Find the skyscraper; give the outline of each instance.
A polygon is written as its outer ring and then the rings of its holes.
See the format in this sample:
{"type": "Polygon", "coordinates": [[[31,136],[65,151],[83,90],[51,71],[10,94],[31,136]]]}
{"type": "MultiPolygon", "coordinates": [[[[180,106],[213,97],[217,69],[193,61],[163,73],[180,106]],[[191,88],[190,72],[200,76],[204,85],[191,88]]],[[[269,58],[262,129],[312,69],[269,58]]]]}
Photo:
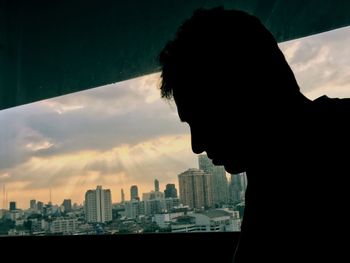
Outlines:
{"type": "Polygon", "coordinates": [[[159,181],[156,179],[155,178],[154,183],[155,191],[158,192],[159,190],[159,181]]]}
{"type": "Polygon", "coordinates": [[[15,201],[11,201],[10,203],[9,201],[9,210],[11,211],[15,211],[16,209],[16,202],[15,201]]]}
{"type": "Polygon", "coordinates": [[[190,207],[199,209],[211,207],[213,203],[212,201],[211,182],[211,175],[204,172],[198,169],[192,168],[178,175],[179,182],[180,196],[181,201],[184,205],[188,205],[190,207]]]}
{"type": "Polygon", "coordinates": [[[85,210],[86,218],[87,222],[96,223],[102,223],[107,222],[112,220],[112,204],[111,191],[108,189],[102,189],[102,186],[97,186],[96,190],[88,190],[85,195],[85,210]]]}
{"type": "Polygon", "coordinates": [[[168,184],[167,183],[166,188],[164,192],[165,194],[165,198],[177,198],[177,189],[175,188],[175,184],[168,184]]]}
{"type": "Polygon", "coordinates": [[[142,197],[142,201],[153,200],[157,199],[156,200],[162,199],[166,198],[163,196],[166,195],[162,192],[158,191],[150,191],[152,192],[143,193],[142,197]]]}
{"type": "Polygon", "coordinates": [[[130,200],[139,200],[138,189],[137,185],[132,185],[130,189],[130,200]]]}
{"type": "Polygon", "coordinates": [[[243,190],[245,194],[245,192],[247,187],[247,182],[248,184],[247,179],[246,172],[242,172],[244,173],[241,173],[241,180],[242,192],[243,190]]]}
{"type": "Polygon", "coordinates": [[[123,189],[121,189],[121,202],[124,203],[125,201],[125,194],[123,189]]]}
{"type": "Polygon", "coordinates": [[[32,210],[36,210],[37,208],[36,200],[34,199],[32,200],[30,200],[30,209],[32,210]]]}
{"type": "Polygon", "coordinates": [[[231,174],[231,179],[230,183],[229,188],[230,201],[234,203],[238,203],[245,200],[245,192],[247,185],[247,180],[246,173],[240,173],[238,174],[231,174]]]}
{"type": "Polygon", "coordinates": [[[228,184],[226,176],[226,172],[223,166],[215,166],[212,162],[207,156],[203,154],[198,156],[199,168],[199,169],[212,176],[212,190],[213,200],[214,204],[227,203],[228,201],[228,184]]]}
{"type": "Polygon", "coordinates": [[[63,203],[61,204],[64,206],[64,210],[65,212],[69,212],[72,211],[72,204],[71,199],[64,199],[63,203]]]}
{"type": "Polygon", "coordinates": [[[134,199],[134,200],[129,201],[125,202],[125,211],[126,217],[133,219],[137,218],[140,216],[138,215],[144,214],[144,202],[141,202],[134,199]]]}
{"type": "Polygon", "coordinates": [[[37,209],[38,211],[42,211],[44,206],[44,203],[40,201],[38,201],[37,204],[37,209]]]}

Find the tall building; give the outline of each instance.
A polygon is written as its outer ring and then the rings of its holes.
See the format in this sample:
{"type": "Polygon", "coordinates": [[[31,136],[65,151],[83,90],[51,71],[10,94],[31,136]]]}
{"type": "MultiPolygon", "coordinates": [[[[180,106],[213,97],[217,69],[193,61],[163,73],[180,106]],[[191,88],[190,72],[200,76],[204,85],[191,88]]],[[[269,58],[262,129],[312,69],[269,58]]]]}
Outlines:
{"type": "Polygon", "coordinates": [[[37,204],[37,209],[38,211],[42,211],[44,206],[44,203],[40,201],[38,201],[37,204]]]}
{"type": "Polygon", "coordinates": [[[165,210],[168,212],[174,210],[174,208],[179,207],[180,203],[180,200],[177,198],[165,198],[165,210]]]}
{"type": "Polygon", "coordinates": [[[125,213],[126,217],[133,219],[135,219],[139,217],[141,215],[145,215],[145,202],[137,200],[133,200],[129,201],[126,201],[125,204],[125,213]]]}
{"type": "Polygon", "coordinates": [[[159,182],[156,178],[154,181],[154,183],[155,191],[158,192],[159,192],[159,182]]]}
{"type": "Polygon", "coordinates": [[[181,202],[185,205],[187,205],[192,208],[201,209],[211,207],[213,204],[211,188],[211,175],[204,172],[198,169],[192,168],[178,175],[179,182],[180,196],[181,202]]]}
{"type": "Polygon", "coordinates": [[[158,200],[166,198],[164,197],[164,193],[159,191],[150,191],[152,192],[144,193],[143,192],[142,199],[143,201],[154,200],[158,200]]]}
{"type": "Polygon", "coordinates": [[[152,215],[159,213],[161,213],[165,211],[166,207],[165,199],[152,199],[150,200],[144,201],[145,211],[145,215],[149,216],[152,215]]]}
{"type": "Polygon", "coordinates": [[[246,172],[242,173],[241,174],[241,181],[242,191],[244,191],[245,193],[247,186],[248,183],[247,179],[246,172]]]}
{"type": "Polygon", "coordinates": [[[64,208],[65,213],[66,212],[68,212],[72,211],[72,204],[71,199],[64,199],[63,203],[62,204],[64,208]]]}
{"type": "Polygon", "coordinates": [[[37,208],[36,200],[34,199],[32,200],[30,200],[30,209],[32,210],[36,210],[37,208]]]}
{"type": "Polygon", "coordinates": [[[246,173],[241,173],[237,174],[231,174],[231,179],[229,187],[229,191],[230,201],[234,203],[238,203],[244,201],[245,199],[245,193],[247,185],[247,180],[246,173]]]}
{"type": "Polygon", "coordinates": [[[124,203],[125,201],[125,194],[123,189],[121,189],[121,203],[124,203]]]}
{"type": "Polygon", "coordinates": [[[137,185],[132,185],[130,189],[130,200],[139,200],[138,189],[137,185]]]}
{"type": "Polygon", "coordinates": [[[175,188],[175,184],[168,184],[167,183],[166,188],[164,192],[165,194],[165,198],[177,198],[177,189],[175,188]]]}
{"type": "Polygon", "coordinates": [[[102,189],[102,186],[97,186],[96,190],[88,190],[85,195],[85,209],[86,221],[92,223],[104,223],[112,220],[112,204],[111,191],[108,189],[102,189]]]}
{"type": "Polygon", "coordinates": [[[227,181],[225,168],[222,166],[215,166],[212,162],[207,156],[203,154],[198,156],[199,168],[199,169],[212,176],[212,190],[213,200],[214,204],[228,203],[228,183],[227,181]]]}
{"type": "Polygon", "coordinates": [[[11,211],[15,211],[16,209],[16,202],[15,201],[11,201],[10,203],[9,201],[9,210],[11,211]]]}
{"type": "Polygon", "coordinates": [[[241,174],[231,174],[231,184],[237,186],[237,188],[240,192],[242,189],[242,185],[241,174]]]}

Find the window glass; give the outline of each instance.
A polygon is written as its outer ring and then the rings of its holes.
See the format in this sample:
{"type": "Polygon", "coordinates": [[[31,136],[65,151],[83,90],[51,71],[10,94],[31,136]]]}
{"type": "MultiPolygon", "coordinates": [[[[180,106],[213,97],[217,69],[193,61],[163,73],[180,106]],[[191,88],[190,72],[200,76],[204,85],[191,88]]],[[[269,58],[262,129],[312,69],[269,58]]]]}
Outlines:
{"type": "MultiPolygon", "coordinates": [[[[0,116],[1,127],[0,132],[0,235],[62,235],[113,234],[155,232],[178,232],[239,231],[244,213],[244,198],[247,181],[246,174],[227,174],[223,167],[214,166],[205,155],[194,155],[191,150],[189,128],[179,121],[175,105],[160,98],[158,88],[160,74],[156,73],[138,78],[1,111],[0,116]]],[[[279,44],[296,76],[302,92],[311,99],[324,95],[343,98],[350,95],[350,34],[350,27],[279,44]]]]}

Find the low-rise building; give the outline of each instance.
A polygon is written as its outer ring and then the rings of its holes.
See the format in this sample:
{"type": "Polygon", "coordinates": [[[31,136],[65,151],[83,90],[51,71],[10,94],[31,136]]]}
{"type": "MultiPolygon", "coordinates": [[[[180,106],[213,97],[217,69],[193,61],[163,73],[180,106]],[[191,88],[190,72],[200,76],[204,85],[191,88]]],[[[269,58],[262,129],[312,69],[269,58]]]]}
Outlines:
{"type": "Polygon", "coordinates": [[[174,219],[178,218],[176,217],[184,216],[184,212],[177,212],[173,213],[169,213],[155,214],[152,219],[152,221],[156,223],[159,227],[163,228],[167,228],[174,219]]]}
{"type": "Polygon", "coordinates": [[[71,218],[58,218],[50,223],[50,228],[49,226],[50,232],[50,233],[57,234],[72,234],[76,231],[77,225],[77,219],[71,218]]]}
{"type": "Polygon", "coordinates": [[[177,217],[171,225],[172,232],[223,232],[240,231],[241,221],[236,211],[232,211],[225,209],[212,209],[198,213],[193,213],[189,215],[177,217]]]}

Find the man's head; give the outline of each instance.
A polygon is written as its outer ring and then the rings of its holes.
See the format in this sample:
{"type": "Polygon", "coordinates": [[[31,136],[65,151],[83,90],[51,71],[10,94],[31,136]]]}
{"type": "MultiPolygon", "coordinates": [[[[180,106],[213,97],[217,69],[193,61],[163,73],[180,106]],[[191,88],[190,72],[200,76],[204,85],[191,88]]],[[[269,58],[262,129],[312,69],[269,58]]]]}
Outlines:
{"type": "Polygon", "coordinates": [[[192,138],[192,148],[195,153],[206,151],[209,157],[217,164],[223,164],[229,172],[239,172],[246,169],[251,158],[249,153],[256,143],[256,132],[262,132],[267,127],[261,127],[272,118],[271,114],[287,101],[300,92],[293,74],[271,33],[263,26],[257,18],[241,11],[214,8],[209,10],[197,10],[192,17],[179,28],[175,39],[166,45],[159,57],[162,68],[162,76],[161,93],[162,97],[175,100],[181,120],[186,122],[190,125],[192,138]]]}

